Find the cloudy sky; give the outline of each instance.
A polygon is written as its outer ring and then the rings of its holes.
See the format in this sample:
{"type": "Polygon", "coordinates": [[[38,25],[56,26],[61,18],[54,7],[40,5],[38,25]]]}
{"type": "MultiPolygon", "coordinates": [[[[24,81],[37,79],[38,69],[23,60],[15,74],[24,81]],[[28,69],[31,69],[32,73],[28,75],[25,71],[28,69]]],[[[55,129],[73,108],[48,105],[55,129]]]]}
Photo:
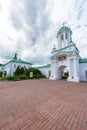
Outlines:
{"type": "Polygon", "coordinates": [[[64,22],[65,22],[67,26],[68,24],[73,32],[73,40],[75,44],[76,44],[80,51],[80,55],[83,57],[87,57],[87,0],[0,0],[0,62],[5,62],[12,58],[15,52],[17,52],[19,57],[21,57],[21,59],[26,60],[30,62],[35,64],[48,63],[49,61],[50,53],[54,44],[56,45],[56,35],[58,30],[64,22]]]}

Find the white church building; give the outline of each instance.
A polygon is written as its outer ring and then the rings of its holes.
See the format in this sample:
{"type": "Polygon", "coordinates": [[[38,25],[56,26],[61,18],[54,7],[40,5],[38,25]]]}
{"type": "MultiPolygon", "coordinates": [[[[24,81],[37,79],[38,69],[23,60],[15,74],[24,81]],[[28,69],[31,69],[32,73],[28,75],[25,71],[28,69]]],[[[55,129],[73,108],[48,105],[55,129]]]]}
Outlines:
{"type": "Polygon", "coordinates": [[[0,64],[0,71],[1,69],[4,73],[5,71],[7,75],[13,75],[13,74],[17,67],[18,66],[29,68],[32,67],[39,69],[45,76],[51,80],[58,80],[62,79],[64,70],[67,69],[69,73],[69,75],[67,79],[67,81],[79,82],[80,81],[87,81],[87,60],[85,57],[84,59],[79,55],[79,51],[78,49],[72,40],[72,33],[71,29],[63,24],[63,25],[59,30],[57,33],[57,49],[54,45],[54,49],[53,47],[50,58],[50,64],[40,65],[32,65],[31,63],[23,61],[22,60],[17,58],[17,54],[16,53],[12,60],[5,64],[4,65],[0,64]]]}
{"type": "Polygon", "coordinates": [[[0,71],[4,72],[3,73],[3,76],[12,76],[13,74],[16,70],[18,66],[20,67],[24,67],[29,68],[33,65],[31,63],[24,61],[17,57],[17,53],[15,53],[14,57],[8,62],[5,64],[0,64],[0,71]]]}

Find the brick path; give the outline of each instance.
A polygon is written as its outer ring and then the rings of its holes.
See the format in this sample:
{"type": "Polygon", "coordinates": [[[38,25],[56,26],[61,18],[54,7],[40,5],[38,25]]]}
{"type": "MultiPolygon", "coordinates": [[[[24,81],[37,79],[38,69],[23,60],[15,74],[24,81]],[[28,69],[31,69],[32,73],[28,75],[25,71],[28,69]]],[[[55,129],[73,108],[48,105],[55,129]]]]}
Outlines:
{"type": "Polygon", "coordinates": [[[5,82],[1,81],[0,84],[0,130],[87,130],[87,83],[82,83],[84,82],[79,83],[75,83],[63,81],[53,81],[44,79],[42,80],[31,80],[12,82],[5,82]]]}

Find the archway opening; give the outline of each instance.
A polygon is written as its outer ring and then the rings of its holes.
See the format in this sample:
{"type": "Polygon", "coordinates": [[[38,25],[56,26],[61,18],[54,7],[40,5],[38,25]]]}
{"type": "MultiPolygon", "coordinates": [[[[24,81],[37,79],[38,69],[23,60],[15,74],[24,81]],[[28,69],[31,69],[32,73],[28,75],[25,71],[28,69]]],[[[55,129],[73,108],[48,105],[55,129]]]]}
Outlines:
{"type": "Polygon", "coordinates": [[[68,78],[69,74],[69,72],[67,66],[60,66],[58,69],[59,80],[60,79],[61,79],[64,80],[62,79],[66,80],[68,78]]]}
{"type": "Polygon", "coordinates": [[[87,80],[87,69],[85,72],[86,82],[87,80]]]}

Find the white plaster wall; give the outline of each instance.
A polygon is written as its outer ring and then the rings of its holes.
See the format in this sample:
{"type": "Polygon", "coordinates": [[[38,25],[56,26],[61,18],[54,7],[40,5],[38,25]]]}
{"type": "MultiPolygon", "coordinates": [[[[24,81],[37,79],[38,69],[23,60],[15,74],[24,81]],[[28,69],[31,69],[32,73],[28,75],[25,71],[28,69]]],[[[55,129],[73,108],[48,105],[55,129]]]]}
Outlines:
{"type": "Polygon", "coordinates": [[[39,69],[42,73],[43,74],[48,78],[49,78],[49,71],[51,71],[51,67],[46,67],[48,68],[41,68],[39,69]]]}
{"type": "Polygon", "coordinates": [[[2,71],[3,66],[2,68],[0,65],[0,71],[2,71]]]}
{"type": "Polygon", "coordinates": [[[80,77],[80,81],[86,81],[86,77],[85,73],[87,69],[87,63],[80,63],[79,65],[80,71],[79,69],[80,77]]]}
{"type": "Polygon", "coordinates": [[[58,69],[60,66],[64,66],[68,67],[67,61],[65,60],[63,61],[58,61],[57,64],[58,69]]]}

